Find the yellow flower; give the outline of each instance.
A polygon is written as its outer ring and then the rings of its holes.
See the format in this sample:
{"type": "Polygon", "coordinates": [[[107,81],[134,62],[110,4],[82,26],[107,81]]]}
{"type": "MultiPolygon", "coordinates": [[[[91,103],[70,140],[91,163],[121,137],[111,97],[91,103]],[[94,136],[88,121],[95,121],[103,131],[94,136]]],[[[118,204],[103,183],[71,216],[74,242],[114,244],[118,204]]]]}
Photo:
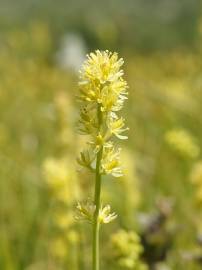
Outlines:
{"type": "Polygon", "coordinates": [[[65,255],[66,257],[67,251],[67,244],[62,237],[58,237],[54,239],[50,244],[50,248],[51,254],[55,257],[59,259],[64,259],[65,255]]]}
{"type": "Polygon", "coordinates": [[[77,244],[78,243],[80,239],[79,240],[79,235],[77,231],[73,230],[71,230],[66,233],[66,237],[69,242],[73,244],[77,244]]]}
{"type": "MultiPolygon", "coordinates": [[[[118,54],[107,51],[100,51],[98,50],[87,55],[87,59],[84,63],[81,72],[79,86],[80,91],[79,100],[81,102],[80,119],[78,123],[78,128],[80,133],[89,136],[88,149],[82,152],[77,160],[80,165],[96,173],[96,183],[98,183],[98,178],[102,175],[110,174],[115,177],[123,176],[120,159],[120,148],[116,149],[111,141],[112,137],[115,136],[120,139],[127,139],[127,136],[121,135],[125,131],[129,129],[125,127],[124,119],[122,117],[118,117],[117,112],[122,109],[123,104],[127,97],[127,84],[123,77],[123,72],[121,68],[123,64],[123,59],[118,59],[118,54]]],[[[103,223],[108,223],[117,217],[115,214],[110,212],[110,206],[108,205],[103,208],[95,208],[100,206],[100,195],[95,192],[95,197],[94,204],[88,202],[85,204],[78,204],[77,208],[78,212],[77,219],[84,219],[96,225],[96,222],[103,223]]]]}
{"type": "Polygon", "coordinates": [[[124,101],[127,97],[127,84],[122,77],[124,72],[120,69],[123,64],[123,59],[118,59],[118,54],[107,51],[100,52],[102,51],[97,50],[96,52],[91,54],[87,56],[87,59],[83,66],[80,77],[81,79],[79,84],[80,86],[80,99],[86,102],[101,104],[101,110],[106,112],[113,111],[117,111],[121,109],[124,101]]]}
{"type": "Polygon", "coordinates": [[[44,163],[43,168],[44,173],[45,177],[45,180],[49,186],[53,189],[57,189],[64,186],[69,176],[68,170],[67,169],[67,165],[65,161],[63,160],[59,160],[52,158],[47,158],[44,163]]]}
{"type": "Polygon", "coordinates": [[[77,207],[77,212],[76,217],[75,215],[76,220],[83,220],[87,221],[91,223],[93,222],[93,218],[95,210],[95,206],[92,201],[88,198],[88,200],[87,201],[82,203],[78,202],[77,206],[76,209],[77,207]]]}
{"type": "Polygon", "coordinates": [[[74,220],[72,216],[72,213],[67,213],[66,211],[62,212],[63,211],[58,211],[54,213],[53,214],[53,221],[54,223],[58,228],[66,230],[68,228],[72,225],[74,220]]]}
{"type": "Polygon", "coordinates": [[[116,219],[117,215],[114,213],[110,213],[111,209],[110,205],[106,205],[106,206],[102,208],[101,206],[101,209],[99,211],[99,218],[98,216],[99,223],[105,223],[105,224],[109,223],[115,219],[116,219]]]}
{"type": "Polygon", "coordinates": [[[184,157],[195,158],[199,155],[200,150],[198,146],[195,142],[195,140],[189,132],[183,129],[175,129],[167,132],[165,136],[166,142],[175,150],[184,157]]]}
{"type": "MultiPolygon", "coordinates": [[[[79,220],[83,221],[84,220],[90,222],[88,223],[93,223],[94,217],[94,215],[96,207],[90,199],[88,199],[87,202],[77,204],[77,215],[75,216],[76,220],[79,220]]],[[[111,209],[112,208],[108,205],[104,206],[106,207],[101,207],[99,210],[98,222],[101,224],[104,223],[106,224],[114,220],[117,216],[115,213],[110,213],[111,209]]]]}
{"type": "Polygon", "coordinates": [[[100,148],[104,143],[104,137],[100,134],[102,133],[98,133],[98,134],[95,138],[95,142],[92,142],[92,144],[95,144],[95,152],[98,152],[100,148]]]}
{"type": "Polygon", "coordinates": [[[114,233],[111,237],[111,243],[113,251],[112,257],[113,256],[114,256],[119,265],[127,269],[147,269],[147,267],[141,260],[141,255],[143,252],[143,248],[141,244],[140,238],[137,233],[136,233],[132,231],[126,231],[122,229],[114,233]]]}
{"type": "Polygon", "coordinates": [[[58,159],[54,158],[47,158],[44,162],[43,166],[44,178],[46,184],[52,195],[53,199],[55,199],[63,203],[67,204],[73,202],[76,198],[78,194],[79,191],[77,185],[75,184],[76,180],[76,175],[74,167],[69,161],[68,159],[62,158],[58,159]]]}
{"type": "Polygon", "coordinates": [[[115,177],[119,177],[123,175],[122,170],[120,159],[120,156],[121,148],[118,148],[118,150],[115,150],[113,145],[112,142],[110,142],[104,146],[103,155],[103,159],[101,163],[103,174],[111,174],[115,177]]]}
{"type": "Polygon", "coordinates": [[[117,138],[122,139],[126,139],[129,137],[122,135],[121,134],[121,133],[128,130],[128,128],[123,128],[125,124],[125,120],[121,117],[122,118],[116,119],[112,118],[109,122],[108,120],[108,126],[110,133],[115,135],[117,138]]]}
{"type": "Polygon", "coordinates": [[[121,57],[118,61],[118,54],[116,53],[112,53],[108,51],[101,52],[97,49],[95,53],[90,53],[90,55],[87,55],[87,60],[84,64],[83,66],[82,79],[85,81],[98,81],[102,84],[108,81],[114,81],[121,77],[123,75],[123,71],[119,68],[123,65],[124,61],[121,57]]]}

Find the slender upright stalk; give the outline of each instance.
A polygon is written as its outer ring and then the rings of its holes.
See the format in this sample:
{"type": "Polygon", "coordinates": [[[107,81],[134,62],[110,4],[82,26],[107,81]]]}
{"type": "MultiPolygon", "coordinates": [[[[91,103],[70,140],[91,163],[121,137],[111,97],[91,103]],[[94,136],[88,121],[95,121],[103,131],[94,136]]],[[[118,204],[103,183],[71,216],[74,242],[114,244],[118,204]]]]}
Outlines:
{"type": "MultiPolygon", "coordinates": [[[[101,145],[101,147],[98,153],[97,154],[96,166],[95,183],[94,202],[94,204],[96,207],[94,215],[93,230],[93,237],[92,256],[93,266],[93,270],[99,270],[99,219],[98,221],[99,215],[100,204],[101,184],[101,180],[100,165],[102,158],[103,147],[101,145]]],[[[100,105],[98,105],[97,113],[98,115],[98,120],[99,128],[101,127],[102,121],[102,115],[100,109],[100,105]]]]}
{"type": "Polygon", "coordinates": [[[88,200],[82,204],[78,202],[77,209],[77,219],[88,221],[92,226],[92,270],[99,270],[100,266],[99,253],[99,230],[101,224],[106,224],[114,220],[117,215],[111,211],[110,205],[101,206],[100,202],[102,175],[111,175],[115,177],[119,177],[123,175],[120,159],[120,148],[115,147],[113,141],[112,137],[115,136],[120,139],[127,139],[127,136],[121,134],[126,130],[123,117],[119,117],[117,112],[121,110],[124,102],[127,98],[127,84],[123,77],[123,71],[121,67],[123,64],[123,58],[118,59],[118,54],[107,51],[102,51],[96,50],[95,53],[90,53],[87,58],[82,67],[80,80],[79,84],[80,88],[80,92],[79,99],[82,103],[80,114],[80,119],[78,124],[79,130],[82,134],[90,136],[87,149],[82,151],[79,158],[77,160],[80,166],[95,173],[95,183],[94,200],[88,200]]]}

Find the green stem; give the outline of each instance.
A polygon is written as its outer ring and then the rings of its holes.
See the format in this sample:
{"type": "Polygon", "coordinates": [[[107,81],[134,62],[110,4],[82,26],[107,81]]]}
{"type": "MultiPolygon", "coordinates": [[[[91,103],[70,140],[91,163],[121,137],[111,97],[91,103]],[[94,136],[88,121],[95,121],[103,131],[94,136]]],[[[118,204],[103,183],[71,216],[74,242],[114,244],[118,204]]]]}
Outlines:
{"type": "MultiPolygon", "coordinates": [[[[101,177],[100,168],[102,157],[103,152],[103,148],[102,145],[98,153],[97,154],[96,166],[95,183],[94,203],[96,207],[94,215],[93,230],[93,238],[92,257],[93,265],[92,269],[95,270],[99,270],[99,219],[98,221],[99,215],[100,204],[101,184],[101,177]]],[[[98,116],[99,128],[101,127],[102,121],[102,114],[100,108],[100,106],[98,106],[98,116]]]]}

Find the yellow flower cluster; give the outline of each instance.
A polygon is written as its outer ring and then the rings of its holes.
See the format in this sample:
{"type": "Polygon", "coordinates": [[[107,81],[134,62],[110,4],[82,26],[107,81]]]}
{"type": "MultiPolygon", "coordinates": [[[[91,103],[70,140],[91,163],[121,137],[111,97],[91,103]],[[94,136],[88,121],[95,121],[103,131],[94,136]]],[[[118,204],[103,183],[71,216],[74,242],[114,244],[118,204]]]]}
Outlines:
{"type": "Polygon", "coordinates": [[[64,203],[67,204],[72,203],[76,198],[79,192],[76,186],[72,180],[76,178],[76,175],[73,166],[70,166],[70,162],[68,162],[68,160],[63,158],[59,159],[53,158],[47,158],[44,162],[43,166],[43,170],[45,178],[45,181],[50,192],[54,195],[53,197],[59,201],[64,203]]]}
{"type": "Polygon", "coordinates": [[[165,139],[168,144],[176,151],[181,155],[184,157],[193,158],[197,158],[199,154],[200,150],[198,146],[195,142],[195,140],[191,134],[189,134],[189,132],[183,129],[176,129],[168,131],[165,135],[165,139]]]}
{"type": "MultiPolygon", "coordinates": [[[[115,177],[119,177],[123,175],[120,160],[120,148],[116,148],[113,143],[112,139],[113,135],[120,139],[127,139],[127,137],[121,133],[129,129],[124,127],[125,123],[124,119],[122,117],[118,117],[117,113],[122,107],[124,102],[127,98],[127,84],[123,77],[123,71],[121,67],[123,64],[123,59],[118,59],[118,54],[107,51],[100,51],[98,50],[87,55],[87,59],[84,63],[80,75],[79,89],[80,91],[79,99],[82,105],[80,112],[80,119],[78,125],[78,129],[81,134],[88,135],[90,138],[87,149],[80,153],[80,156],[77,160],[80,165],[85,168],[100,175],[110,174],[115,177]]],[[[110,213],[110,206],[108,205],[103,208],[101,207],[97,213],[95,202],[85,204],[78,204],[77,209],[79,212],[78,219],[84,219],[91,222],[95,219],[96,214],[98,223],[108,223],[117,217],[114,213],[110,213]]]]}
{"type": "Polygon", "coordinates": [[[111,139],[113,135],[120,139],[127,139],[127,136],[121,134],[129,128],[124,128],[124,119],[118,117],[117,113],[122,107],[124,102],[127,98],[127,82],[122,78],[123,74],[121,67],[123,64],[123,59],[118,59],[117,53],[113,53],[106,51],[102,52],[98,50],[95,52],[87,56],[87,59],[82,68],[81,73],[79,86],[80,92],[79,100],[82,100],[82,107],[80,112],[79,129],[80,133],[90,135],[91,139],[89,143],[89,149],[82,152],[78,162],[80,165],[91,170],[95,170],[95,164],[96,154],[102,146],[104,150],[103,157],[101,164],[101,170],[103,174],[111,174],[116,177],[120,177],[122,174],[119,161],[120,149],[116,150],[111,139]],[[100,126],[98,118],[102,119],[102,123],[100,126]],[[101,109],[98,116],[98,106],[101,109]]]}
{"type": "Polygon", "coordinates": [[[148,269],[146,265],[142,262],[140,257],[143,252],[143,248],[140,241],[140,237],[135,232],[131,231],[119,230],[111,236],[111,243],[113,252],[113,256],[121,267],[124,267],[124,269],[131,269],[144,270],[148,269]]]}
{"type": "Polygon", "coordinates": [[[56,231],[53,235],[49,236],[48,247],[52,258],[58,262],[63,262],[67,254],[69,248],[74,245],[69,238],[69,233],[74,231],[73,224],[74,226],[74,219],[71,210],[71,208],[75,201],[78,196],[79,190],[76,183],[76,176],[74,168],[71,164],[67,158],[56,158],[50,157],[45,160],[43,166],[44,182],[47,188],[49,195],[50,204],[55,206],[50,208],[50,226],[56,231]]]}
{"type": "Polygon", "coordinates": [[[125,99],[126,99],[127,91],[126,93],[127,83],[122,79],[123,71],[120,69],[124,62],[122,58],[118,59],[118,53],[112,53],[107,51],[101,52],[98,50],[94,53],[92,53],[86,57],[88,57],[87,61],[83,64],[83,70],[81,71],[80,92],[81,93],[80,98],[85,101],[93,103],[97,103],[101,104],[101,110],[106,112],[113,111],[119,111],[121,108],[125,99]]]}

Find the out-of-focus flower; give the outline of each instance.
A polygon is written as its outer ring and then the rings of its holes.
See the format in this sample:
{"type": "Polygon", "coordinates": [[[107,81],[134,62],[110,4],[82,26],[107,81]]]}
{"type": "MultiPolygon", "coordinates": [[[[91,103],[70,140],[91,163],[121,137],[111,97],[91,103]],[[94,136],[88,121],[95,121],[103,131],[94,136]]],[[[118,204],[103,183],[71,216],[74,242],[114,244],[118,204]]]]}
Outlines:
{"type": "Polygon", "coordinates": [[[67,230],[74,222],[73,216],[71,212],[67,213],[66,211],[57,211],[52,214],[53,223],[54,223],[57,227],[58,228],[62,230],[67,230]]]}
{"type": "Polygon", "coordinates": [[[66,235],[67,240],[71,243],[74,244],[78,243],[79,239],[79,235],[77,231],[73,230],[70,230],[66,235]]]}
{"type": "Polygon", "coordinates": [[[147,266],[141,261],[140,257],[143,252],[143,248],[141,245],[140,238],[135,232],[131,231],[119,230],[118,232],[114,233],[111,237],[111,241],[113,252],[113,256],[115,260],[117,260],[119,265],[126,268],[127,269],[147,269],[147,266]]]}
{"type": "Polygon", "coordinates": [[[86,46],[84,41],[81,36],[77,33],[69,33],[65,35],[61,41],[60,47],[56,55],[56,60],[58,64],[61,68],[68,69],[70,69],[74,71],[77,71],[79,67],[82,63],[84,59],[86,52],[86,46]]]}
{"type": "Polygon", "coordinates": [[[62,237],[58,237],[54,239],[49,243],[50,247],[50,251],[53,257],[57,258],[61,260],[62,260],[66,257],[67,253],[67,244],[64,238],[62,237]]]}
{"type": "Polygon", "coordinates": [[[187,131],[183,129],[176,129],[168,131],[165,135],[165,139],[168,144],[176,151],[180,154],[185,157],[193,158],[197,158],[200,152],[200,150],[198,146],[195,141],[194,137],[187,131]]]}
{"type": "Polygon", "coordinates": [[[49,158],[45,160],[43,168],[44,168],[45,180],[47,183],[49,185],[54,188],[59,188],[60,186],[64,186],[65,183],[69,175],[68,174],[67,165],[65,161],[63,160],[58,160],[53,158],[49,158]]]}
{"type": "Polygon", "coordinates": [[[70,165],[71,163],[66,159],[60,158],[62,159],[51,158],[49,158],[44,161],[43,168],[45,179],[46,184],[47,182],[47,186],[52,193],[54,198],[60,201],[68,204],[74,201],[78,195],[79,191],[77,186],[76,183],[76,176],[74,166],[70,165]]]}

